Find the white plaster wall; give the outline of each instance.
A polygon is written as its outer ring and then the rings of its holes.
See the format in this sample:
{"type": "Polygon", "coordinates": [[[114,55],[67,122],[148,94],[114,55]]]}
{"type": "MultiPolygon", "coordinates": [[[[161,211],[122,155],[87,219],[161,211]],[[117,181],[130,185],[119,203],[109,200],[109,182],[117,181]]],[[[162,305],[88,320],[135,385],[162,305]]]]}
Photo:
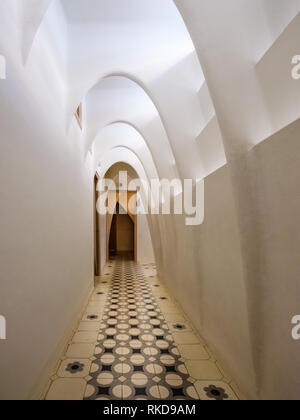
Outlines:
{"type": "MultiPolygon", "coordinates": [[[[221,3],[214,0],[204,0],[196,6],[193,0],[175,0],[192,35],[218,118],[231,177],[231,181],[237,217],[239,239],[241,244],[241,259],[246,290],[250,343],[253,363],[254,387],[249,380],[247,394],[256,398],[291,399],[299,392],[298,368],[300,362],[293,360],[293,355],[288,318],[290,314],[298,276],[295,272],[287,282],[282,270],[280,279],[281,287],[274,280],[272,274],[278,260],[282,269],[288,266],[291,259],[288,255],[294,255],[298,233],[296,228],[294,235],[285,240],[289,230],[286,220],[278,220],[278,197],[275,192],[276,182],[275,165],[272,169],[267,163],[272,158],[281,162],[281,154],[275,145],[277,139],[289,159],[283,159],[280,168],[283,184],[281,197],[285,197],[290,221],[294,226],[298,225],[298,218],[294,212],[295,198],[289,188],[298,183],[299,171],[288,162],[300,151],[290,150],[284,133],[290,133],[289,126],[280,132],[276,131],[299,118],[298,84],[292,80],[289,67],[293,46],[296,41],[299,26],[295,25],[300,8],[300,1],[292,1],[286,9],[286,2],[231,0],[221,3]],[[277,231],[277,245],[284,243],[284,251],[280,259],[269,241],[277,231]],[[289,290],[288,297],[276,310],[274,302],[280,300],[283,283],[289,290]],[[259,150],[259,144],[267,137],[264,155],[260,160],[250,149],[259,150]],[[264,265],[267,258],[269,266],[264,265]],[[282,338],[279,346],[279,334],[282,338]],[[217,24],[218,31],[213,30],[217,24]]],[[[297,270],[296,261],[292,258],[293,270],[297,270]]],[[[294,132],[292,139],[296,141],[298,135],[294,132]]]]}
{"type": "Polygon", "coordinates": [[[295,17],[280,35],[272,46],[261,59],[256,66],[257,75],[268,111],[273,133],[278,131],[299,118],[300,108],[300,83],[295,83],[295,81],[291,76],[291,65],[292,57],[299,51],[300,25],[300,1],[299,3],[299,12],[295,17]]]}
{"type": "Polygon", "coordinates": [[[105,268],[107,255],[106,244],[106,234],[101,233],[104,232],[106,232],[107,222],[106,215],[101,215],[100,218],[100,260],[101,274],[103,274],[105,268]]]}
{"type": "Polygon", "coordinates": [[[262,312],[259,322],[259,326],[263,333],[263,338],[260,344],[260,398],[278,400],[299,400],[300,354],[300,343],[292,339],[291,332],[291,319],[300,313],[300,305],[299,301],[300,291],[299,272],[300,250],[300,226],[299,222],[300,208],[299,182],[300,176],[300,118],[298,120],[257,146],[251,153],[257,173],[255,180],[255,197],[257,201],[257,222],[260,227],[258,241],[260,252],[260,262],[263,275],[260,279],[262,288],[257,293],[257,302],[262,308],[262,312]]]}
{"type": "Polygon", "coordinates": [[[256,297],[254,302],[250,301],[243,266],[244,262],[240,241],[240,232],[234,199],[229,168],[225,166],[207,177],[205,181],[205,220],[203,225],[193,229],[185,226],[183,217],[176,216],[174,230],[163,237],[164,263],[160,273],[211,348],[229,376],[236,380],[245,398],[281,400],[299,399],[299,377],[300,371],[299,344],[291,338],[291,320],[299,311],[299,251],[300,235],[299,226],[300,200],[297,187],[300,175],[300,150],[299,141],[300,119],[258,145],[249,154],[256,172],[254,180],[257,224],[259,228],[256,239],[259,250],[261,270],[263,276],[259,278],[260,288],[254,290],[256,297]],[[252,304],[257,308],[256,341],[258,359],[253,359],[252,348],[253,342],[249,327],[249,309],[252,304]],[[258,383],[254,370],[259,372],[258,383]],[[263,338],[258,340],[261,331],[263,338]],[[176,246],[169,247],[170,242],[176,246]]]}
{"type": "Polygon", "coordinates": [[[58,46],[55,35],[60,29],[56,14],[49,14],[42,32],[36,40],[28,66],[23,65],[13,2],[3,0],[0,5],[0,51],[7,59],[7,80],[0,80],[0,189],[1,193],[0,254],[0,276],[1,280],[0,313],[7,318],[7,341],[0,341],[0,399],[26,399],[42,390],[51,373],[53,357],[56,349],[73,323],[93,284],[93,191],[92,162],[84,158],[81,133],[74,119],[68,137],[65,130],[65,116],[62,63],[59,58],[64,49],[65,41],[62,35],[58,46]],[[34,387],[39,380],[39,388],[34,387]]]}
{"type": "Polygon", "coordinates": [[[238,383],[243,395],[252,398],[256,398],[247,308],[247,295],[245,287],[238,227],[234,201],[228,167],[224,167],[205,178],[205,219],[203,225],[196,227],[185,226],[185,218],[181,216],[173,216],[173,232],[169,231],[170,216],[165,216],[165,223],[168,227],[163,243],[165,259],[164,266],[160,274],[166,281],[187,314],[206,341],[227,373],[238,383]]]}

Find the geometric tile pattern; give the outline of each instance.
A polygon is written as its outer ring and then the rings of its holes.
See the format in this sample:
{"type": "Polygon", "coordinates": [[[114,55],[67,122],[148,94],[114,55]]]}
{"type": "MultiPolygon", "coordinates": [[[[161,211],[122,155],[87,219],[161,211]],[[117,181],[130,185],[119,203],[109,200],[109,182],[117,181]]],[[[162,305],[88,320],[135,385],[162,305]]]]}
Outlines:
{"type": "Polygon", "coordinates": [[[180,360],[180,355],[163,315],[151,291],[150,285],[145,279],[141,268],[129,262],[127,264],[117,261],[114,268],[108,299],[103,317],[95,353],[96,360],[93,361],[91,374],[92,378],[88,383],[85,398],[91,400],[100,398],[112,400],[119,399],[144,399],[149,400],[156,399],[177,399],[190,400],[198,397],[193,385],[188,379],[189,375],[184,365],[180,360]]]}
{"type": "Polygon", "coordinates": [[[210,400],[238,400],[236,387],[224,373],[206,345],[190,323],[166,287],[157,276],[154,263],[141,265],[131,261],[117,259],[108,265],[104,274],[97,285],[84,314],[55,374],[51,379],[44,398],[50,400],[210,400]]]}

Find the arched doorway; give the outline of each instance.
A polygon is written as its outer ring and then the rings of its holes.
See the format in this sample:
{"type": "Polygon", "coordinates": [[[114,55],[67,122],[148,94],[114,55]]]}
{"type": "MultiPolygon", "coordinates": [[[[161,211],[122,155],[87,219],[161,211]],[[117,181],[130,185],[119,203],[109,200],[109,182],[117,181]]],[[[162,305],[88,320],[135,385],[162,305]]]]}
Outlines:
{"type": "Polygon", "coordinates": [[[110,230],[109,243],[108,250],[109,248],[109,259],[113,259],[118,257],[122,257],[130,260],[134,260],[135,256],[135,224],[133,218],[130,217],[129,214],[122,212],[122,208],[118,202],[116,208],[115,214],[113,216],[110,230]]]}
{"type": "Polygon", "coordinates": [[[128,188],[130,181],[139,178],[134,169],[126,163],[119,162],[109,167],[104,173],[96,174],[95,183],[95,202],[103,206],[108,206],[108,211],[106,215],[98,212],[95,204],[95,271],[100,276],[104,273],[106,263],[111,259],[120,256],[125,256],[135,261],[144,262],[155,261],[152,243],[152,239],[149,228],[147,216],[143,214],[136,214],[136,206],[140,201],[139,191],[131,185],[130,189],[126,188],[126,184],[123,177],[120,178],[120,174],[126,172],[127,174],[128,188]],[[98,192],[96,187],[98,182],[103,179],[114,181],[114,185],[119,189],[104,192],[102,183],[98,192]],[[105,193],[105,205],[103,200],[97,201],[105,193]],[[118,239],[118,226],[119,228],[119,242],[118,239]],[[120,207],[125,211],[119,211],[120,207]]]}

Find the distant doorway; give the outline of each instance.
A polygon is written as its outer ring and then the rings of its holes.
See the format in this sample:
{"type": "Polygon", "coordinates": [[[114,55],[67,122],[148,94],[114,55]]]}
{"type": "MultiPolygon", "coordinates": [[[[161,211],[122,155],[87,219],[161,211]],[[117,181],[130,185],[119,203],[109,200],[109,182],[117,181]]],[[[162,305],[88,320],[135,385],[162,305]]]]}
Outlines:
{"type": "Polygon", "coordinates": [[[113,217],[111,225],[109,241],[109,259],[114,259],[118,257],[127,258],[125,259],[134,260],[135,258],[135,224],[131,217],[127,214],[120,214],[120,205],[118,202],[116,206],[116,211],[113,217]]]}

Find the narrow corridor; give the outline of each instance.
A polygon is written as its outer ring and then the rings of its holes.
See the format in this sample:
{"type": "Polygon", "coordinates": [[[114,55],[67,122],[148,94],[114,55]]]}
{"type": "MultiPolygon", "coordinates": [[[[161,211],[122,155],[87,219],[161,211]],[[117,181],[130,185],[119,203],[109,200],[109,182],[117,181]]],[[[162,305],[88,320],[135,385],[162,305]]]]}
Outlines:
{"type": "Polygon", "coordinates": [[[192,400],[238,400],[238,394],[234,386],[226,376],[206,345],[197,333],[165,286],[156,275],[156,267],[152,264],[140,265],[124,259],[119,259],[108,264],[105,274],[99,280],[91,297],[83,317],[64,355],[61,359],[56,373],[51,379],[44,396],[46,400],[192,400]]]}
{"type": "Polygon", "coordinates": [[[0,172],[1,206],[0,243],[0,400],[105,400],[95,408],[133,405],[129,401],[161,399],[157,404],[138,403],[134,406],[173,405],[173,400],[184,399],[183,406],[200,406],[198,400],[300,400],[300,17],[300,0],[0,0],[0,172]]]}

